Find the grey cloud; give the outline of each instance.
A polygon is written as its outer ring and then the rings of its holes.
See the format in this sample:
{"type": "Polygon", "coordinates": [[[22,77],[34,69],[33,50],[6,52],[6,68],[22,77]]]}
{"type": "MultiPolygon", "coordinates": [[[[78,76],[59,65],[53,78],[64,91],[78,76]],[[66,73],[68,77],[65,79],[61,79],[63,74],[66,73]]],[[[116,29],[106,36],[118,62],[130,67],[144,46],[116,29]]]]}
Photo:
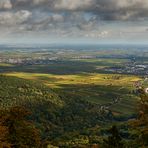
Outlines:
{"type": "Polygon", "coordinates": [[[13,9],[42,9],[44,10],[47,9],[45,10],[49,9],[53,9],[54,5],[57,0],[53,1],[55,0],[11,0],[11,3],[13,7],[13,9]]]}
{"type": "Polygon", "coordinates": [[[102,0],[97,0],[96,2],[96,6],[94,8],[94,14],[95,12],[98,16],[99,14],[101,18],[105,20],[130,20],[137,19],[141,18],[148,17],[148,1],[146,0],[102,0]]]}
{"type": "Polygon", "coordinates": [[[24,24],[24,29],[26,29],[28,31],[42,31],[55,29],[61,26],[61,23],[63,23],[65,18],[64,17],[62,14],[54,13],[50,13],[50,14],[48,13],[35,11],[35,12],[32,13],[32,17],[26,21],[25,26],[24,24]]]}
{"type": "Polygon", "coordinates": [[[94,4],[95,0],[94,1],[93,3],[93,0],[82,0],[84,1],[76,0],[11,0],[11,2],[13,6],[13,8],[20,8],[24,7],[29,8],[34,8],[47,9],[47,8],[53,11],[57,11],[64,10],[62,11],[66,10],[64,11],[70,10],[68,11],[80,10],[80,11],[85,9],[88,8],[94,4]]]}
{"type": "MultiPolygon", "coordinates": [[[[127,20],[141,18],[148,17],[148,0],[82,0],[84,1],[80,0],[11,0],[11,3],[13,7],[13,9],[37,9],[55,12],[58,12],[63,11],[61,12],[68,11],[80,11],[93,13],[97,15],[102,19],[107,20],[127,20]]],[[[0,0],[2,1],[4,0],[0,0]]]]}
{"type": "Polygon", "coordinates": [[[105,24],[107,20],[116,21],[120,21],[124,22],[126,20],[130,20],[131,22],[134,20],[142,20],[148,17],[148,0],[0,0],[0,30],[4,27],[10,31],[10,33],[12,29],[15,32],[20,33],[25,31],[30,33],[33,32],[38,32],[42,31],[55,34],[62,34],[63,36],[67,36],[78,35],[83,36],[84,34],[89,37],[89,36],[94,37],[107,36],[109,31],[108,30],[102,31],[100,27],[102,19],[105,24]]]}

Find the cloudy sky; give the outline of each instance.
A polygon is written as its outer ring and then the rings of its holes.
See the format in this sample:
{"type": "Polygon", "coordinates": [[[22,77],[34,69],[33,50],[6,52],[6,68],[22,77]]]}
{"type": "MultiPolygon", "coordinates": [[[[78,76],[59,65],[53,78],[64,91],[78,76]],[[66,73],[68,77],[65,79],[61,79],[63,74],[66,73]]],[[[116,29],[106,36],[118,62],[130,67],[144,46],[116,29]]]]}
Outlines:
{"type": "Polygon", "coordinates": [[[141,43],[147,43],[148,37],[148,0],[0,0],[0,43],[74,43],[72,42],[79,43],[77,42],[83,43],[87,42],[88,43],[141,43]]]}

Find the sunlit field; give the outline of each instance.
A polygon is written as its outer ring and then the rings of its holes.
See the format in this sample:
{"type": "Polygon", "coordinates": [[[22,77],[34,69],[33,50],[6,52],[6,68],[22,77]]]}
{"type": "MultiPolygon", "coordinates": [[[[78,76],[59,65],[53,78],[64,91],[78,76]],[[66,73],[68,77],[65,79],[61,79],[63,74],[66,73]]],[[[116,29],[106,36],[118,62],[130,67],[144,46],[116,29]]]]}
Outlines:
{"type": "Polygon", "coordinates": [[[136,96],[132,94],[132,90],[134,90],[134,83],[137,81],[141,80],[139,77],[135,76],[126,75],[110,74],[95,74],[97,73],[90,74],[86,73],[82,74],[70,75],[59,75],[49,74],[29,73],[19,73],[15,72],[13,73],[5,73],[5,75],[10,76],[31,80],[44,84],[50,88],[54,89],[58,91],[62,91],[67,94],[70,95],[68,96],[74,98],[76,97],[81,98],[85,100],[99,104],[105,104],[110,102],[114,99],[119,98],[121,98],[121,101],[117,104],[112,106],[113,111],[120,114],[129,114],[134,113],[136,108],[137,98],[136,96]]]}

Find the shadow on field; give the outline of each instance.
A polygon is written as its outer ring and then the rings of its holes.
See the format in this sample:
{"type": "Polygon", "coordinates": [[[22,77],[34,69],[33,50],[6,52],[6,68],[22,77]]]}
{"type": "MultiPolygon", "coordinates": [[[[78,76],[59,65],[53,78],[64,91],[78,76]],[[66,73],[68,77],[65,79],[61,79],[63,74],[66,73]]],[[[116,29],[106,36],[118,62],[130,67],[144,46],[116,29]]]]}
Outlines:
{"type": "Polygon", "coordinates": [[[0,72],[22,72],[35,73],[54,74],[61,75],[70,74],[87,73],[108,73],[110,72],[106,72],[102,69],[97,69],[98,66],[105,67],[113,66],[113,63],[97,62],[78,61],[77,61],[54,61],[49,64],[41,65],[40,64],[36,65],[14,65],[13,67],[11,66],[0,66],[0,72]]]}

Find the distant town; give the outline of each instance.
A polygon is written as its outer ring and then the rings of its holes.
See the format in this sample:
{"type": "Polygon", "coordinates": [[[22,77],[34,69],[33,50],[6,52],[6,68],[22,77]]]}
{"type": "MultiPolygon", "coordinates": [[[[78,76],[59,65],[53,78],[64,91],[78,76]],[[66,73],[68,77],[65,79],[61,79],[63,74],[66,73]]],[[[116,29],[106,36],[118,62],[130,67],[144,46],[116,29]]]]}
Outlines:
{"type": "MultiPolygon", "coordinates": [[[[60,60],[65,60],[68,58],[60,55],[65,55],[65,52],[58,52],[56,53],[48,56],[48,54],[35,56],[31,57],[6,57],[0,56],[0,63],[4,63],[18,65],[42,65],[51,64],[51,62],[62,61],[60,60]]],[[[136,58],[131,57],[133,58],[128,57],[128,61],[119,65],[112,66],[100,68],[95,68],[106,72],[113,73],[117,73],[121,74],[123,73],[128,74],[143,75],[147,75],[148,73],[148,64],[141,61],[136,61],[136,58]]],[[[79,55],[75,56],[77,55],[72,55],[67,59],[70,60],[88,60],[86,59],[94,60],[94,59],[96,60],[104,58],[107,58],[105,57],[100,57],[96,55],[79,55]]],[[[118,58],[117,56],[116,58],[118,58]]]]}

